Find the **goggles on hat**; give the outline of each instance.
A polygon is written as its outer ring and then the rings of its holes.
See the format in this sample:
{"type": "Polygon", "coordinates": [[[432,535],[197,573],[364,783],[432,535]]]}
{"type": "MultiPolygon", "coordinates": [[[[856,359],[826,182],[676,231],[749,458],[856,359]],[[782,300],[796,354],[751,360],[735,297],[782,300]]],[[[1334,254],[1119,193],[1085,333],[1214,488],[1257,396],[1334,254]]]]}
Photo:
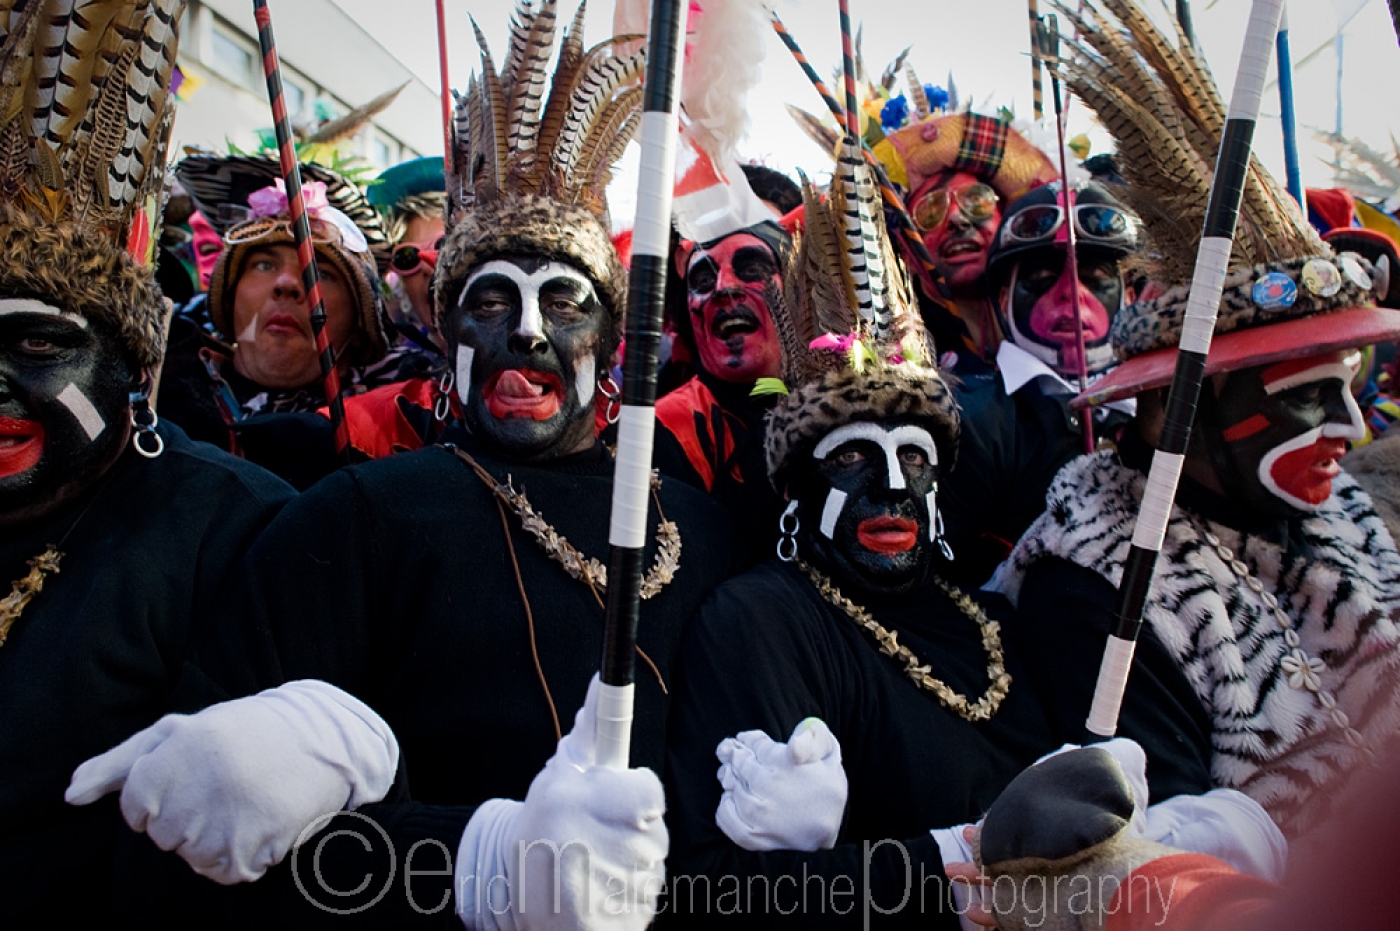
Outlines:
{"type": "Polygon", "coordinates": [[[996,210],[999,202],[997,192],[989,185],[978,182],[950,192],[947,188],[934,190],[917,201],[910,213],[915,224],[920,230],[931,231],[940,226],[947,218],[951,203],[956,202],[964,217],[975,222],[983,221],[991,217],[996,210]]]}
{"type": "MultiPolygon", "coordinates": [[[[313,243],[339,246],[353,253],[367,255],[370,248],[362,231],[344,214],[334,208],[321,208],[321,216],[306,215],[313,243]]],[[[280,234],[296,239],[293,221],[285,216],[252,218],[232,229],[224,236],[224,243],[231,246],[255,243],[280,234]]]]}
{"type": "MultiPolygon", "coordinates": [[[[1114,246],[1130,251],[1135,248],[1138,236],[1139,222],[1135,216],[1118,207],[1107,204],[1077,204],[1072,207],[1075,228],[1080,243],[1114,246]]],[[[1058,204],[1040,204],[1027,207],[1006,220],[1000,235],[1001,244],[1051,242],[1064,223],[1065,209],[1058,204]]]]}
{"type": "Polygon", "coordinates": [[[440,237],[433,242],[432,248],[426,248],[417,243],[402,243],[394,249],[391,258],[391,266],[401,277],[415,274],[425,268],[432,271],[435,267],[441,245],[445,237],[440,237]]]}

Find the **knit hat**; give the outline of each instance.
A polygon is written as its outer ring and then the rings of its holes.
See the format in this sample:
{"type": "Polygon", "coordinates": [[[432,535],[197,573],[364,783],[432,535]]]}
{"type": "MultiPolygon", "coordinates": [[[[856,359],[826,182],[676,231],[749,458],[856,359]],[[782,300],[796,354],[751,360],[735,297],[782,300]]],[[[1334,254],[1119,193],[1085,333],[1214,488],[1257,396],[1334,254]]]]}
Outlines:
{"type": "Polygon", "coordinates": [[[634,83],[643,68],[645,51],[618,57],[610,40],[586,50],[583,44],[583,3],[578,9],[564,37],[548,94],[544,92],[555,35],[557,0],[545,0],[536,9],[523,2],[516,9],[509,52],[503,69],[498,74],[483,34],[475,30],[482,57],[482,74],[473,76],[465,95],[459,95],[453,122],[448,190],[448,233],[440,251],[434,277],[435,313],[439,321],[458,299],[468,271],[491,259],[516,252],[542,256],[578,266],[591,280],[612,321],[614,334],[620,337],[628,277],[609,236],[605,190],[615,165],[640,122],[642,89],[634,83]]]}
{"type": "Polygon", "coordinates": [[[174,98],[168,89],[178,43],[178,24],[185,0],[101,0],[85,5],[81,17],[61,0],[35,0],[27,5],[4,3],[0,23],[0,61],[6,62],[0,89],[0,108],[7,114],[0,135],[0,294],[37,299],[112,325],[135,366],[155,367],[163,356],[165,319],[169,305],[157,287],[153,271],[153,228],[160,221],[165,155],[174,113],[174,98]]]}
{"type": "Polygon", "coordinates": [[[782,494],[793,466],[835,427],[858,421],[915,420],[926,425],[938,448],[940,468],[949,469],[956,457],[960,418],[950,389],[933,366],[934,355],[908,280],[891,247],[870,169],[848,146],[825,202],[803,178],[805,224],[784,275],[784,312],[775,318],[784,356],[784,379],[789,392],[768,412],[765,445],[770,482],[782,494]],[[858,228],[848,231],[847,218],[858,218],[858,228]]]}
{"type": "MultiPolygon", "coordinates": [[[[296,245],[284,194],[278,202],[276,192],[283,179],[279,161],[270,156],[196,154],[177,162],[174,171],[198,208],[224,240],[225,247],[212,271],[207,301],[211,322],[226,339],[235,340],[232,322],[235,290],[250,252],[255,246],[296,245]]],[[[358,330],[364,337],[348,357],[352,365],[368,365],[383,358],[388,349],[378,271],[388,260],[389,246],[379,215],[356,185],[343,176],[319,164],[307,162],[299,164],[309,217],[314,227],[326,230],[326,235],[312,234],[317,261],[334,268],[354,295],[358,330]]]]}
{"type": "MultiPolygon", "coordinates": [[[[1227,112],[1213,79],[1189,42],[1171,43],[1143,12],[1123,0],[1111,0],[1109,14],[1086,4],[1081,15],[1069,13],[1082,39],[1073,58],[1066,61],[1068,84],[1116,138],[1119,165],[1128,184],[1122,195],[1144,221],[1148,244],[1144,254],[1145,272],[1161,290],[1156,296],[1121,309],[1113,321],[1110,340],[1123,363],[1072,404],[1076,406],[1104,403],[1167,385],[1171,381],[1214,172],[1227,112]]],[[[1248,173],[1205,374],[1211,375],[1400,337],[1400,312],[1375,308],[1377,276],[1370,260],[1351,252],[1337,253],[1319,237],[1293,200],[1254,159],[1248,173]]]]}
{"type": "Polygon", "coordinates": [[[412,159],[384,170],[366,190],[368,201],[380,212],[388,239],[396,244],[402,240],[409,218],[416,216],[445,218],[446,194],[443,157],[433,156],[412,159]]]}

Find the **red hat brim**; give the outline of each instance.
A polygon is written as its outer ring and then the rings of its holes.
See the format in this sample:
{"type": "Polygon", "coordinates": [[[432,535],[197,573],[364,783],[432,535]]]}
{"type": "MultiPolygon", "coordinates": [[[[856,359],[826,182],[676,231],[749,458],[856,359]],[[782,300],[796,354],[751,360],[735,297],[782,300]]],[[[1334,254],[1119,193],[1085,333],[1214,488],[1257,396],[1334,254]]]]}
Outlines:
{"type": "MultiPolygon", "coordinates": [[[[1344,349],[1365,346],[1400,338],[1400,311],[1371,307],[1363,307],[1308,316],[1216,335],[1212,340],[1205,368],[1206,376],[1344,349]]],[[[1078,409],[1133,397],[1145,391],[1163,387],[1172,382],[1177,360],[1176,347],[1155,350],[1133,357],[1112,370],[1090,389],[1070,402],[1070,408],[1078,409]]]]}

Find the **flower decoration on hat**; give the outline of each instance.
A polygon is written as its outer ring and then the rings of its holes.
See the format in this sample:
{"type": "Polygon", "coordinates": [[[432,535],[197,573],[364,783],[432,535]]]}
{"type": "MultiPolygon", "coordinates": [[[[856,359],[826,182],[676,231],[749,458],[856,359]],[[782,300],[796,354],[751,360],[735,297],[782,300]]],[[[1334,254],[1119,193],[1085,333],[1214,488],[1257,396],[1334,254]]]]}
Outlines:
{"type": "MultiPolygon", "coordinates": [[[[1226,106],[1205,64],[1182,36],[1171,42],[1141,10],[1126,0],[1103,0],[1103,9],[1086,2],[1080,12],[1060,6],[1082,37],[1072,57],[1062,61],[1068,84],[1116,139],[1118,164],[1128,185],[1120,193],[1142,219],[1147,242],[1142,261],[1159,294],[1121,309],[1112,323],[1111,341],[1123,364],[1075,404],[1103,403],[1169,383],[1185,314],[1218,151],[1225,126],[1226,106]]],[[[1307,353],[1360,346],[1400,336],[1400,314],[1374,308],[1379,278],[1369,259],[1351,252],[1336,253],[1315,231],[1297,205],[1257,160],[1251,157],[1206,373],[1225,372],[1307,353]]]]}

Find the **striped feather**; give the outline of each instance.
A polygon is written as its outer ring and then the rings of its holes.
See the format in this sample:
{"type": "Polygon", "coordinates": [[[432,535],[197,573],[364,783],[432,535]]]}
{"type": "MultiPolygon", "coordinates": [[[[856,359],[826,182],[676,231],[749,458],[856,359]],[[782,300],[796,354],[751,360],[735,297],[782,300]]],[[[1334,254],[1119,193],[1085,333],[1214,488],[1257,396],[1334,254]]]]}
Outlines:
{"type": "Polygon", "coordinates": [[[579,6],[565,36],[551,83],[550,92],[541,119],[537,143],[539,149],[552,152],[567,113],[572,92],[584,62],[583,21],[587,5],[585,0],[579,6]]]}
{"type": "Polygon", "coordinates": [[[522,161],[522,167],[527,168],[534,162],[536,141],[539,133],[539,122],[544,103],[547,67],[554,43],[557,0],[544,0],[530,24],[523,61],[505,76],[504,83],[509,92],[506,112],[510,115],[509,150],[522,161]]]}
{"type": "Polygon", "coordinates": [[[510,39],[502,75],[503,83],[509,85],[513,83],[520,72],[526,58],[529,45],[530,24],[534,13],[531,0],[519,0],[509,22],[510,28],[510,39]]]}
{"type": "Polygon", "coordinates": [[[482,57],[482,117],[483,132],[488,133],[489,150],[477,152],[478,156],[484,158],[480,178],[474,178],[474,185],[487,185],[498,189],[504,179],[508,156],[506,123],[507,117],[505,95],[484,35],[473,18],[472,22],[482,57]]]}
{"type": "Polygon", "coordinates": [[[139,52],[125,83],[127,110],[127,140],[111,165],[111,196],[116,204],[126,203],[141,186],[147,166],[144,160],[158,129],[157,124],[163,115],[170,74],[174,65],[174,42],[178,29],[177,22],[185,0],[156,0],[150,11],[142,37],[138,45],[139,52]]]}
{"type": "Polygon", "coordinates": [[[633,86],[624,90],[599,116],[580,149],[577,172],[582,183],[593,183],[604,170],[610,172],[612,164],[620,157],[639,125],[644,91],[641,86],[633,86]]]}
{"type": "Polygon", "coordinates": [[[554,154],[555,164],[567,174],[571,172],[584,138],[598,115],[621,87],[639,75],[645,63],[645,51],[640,51],[626,57],[594,57],[591,53],[582,78],[571,96],[569,112],[561,126],[559,143],[554,154]]]}
{"type": "Polygon", "coordinates": [[[857,184],[857,171],[860,161],[848,139],[846,150],[838,164],[830,195],[834,210],[841,219],[844,236],[845,257],[843,266],[847,271],[853,286],[851,297],[854,308],[862,320],[873,326],[875,322],[875,308],[872,296],[872,272],[867,262],[868,250],[858,201],[857,184]]]}
{"type": "Polygon", "coordinates": [[[919,79],[912,64],[908,63],[905,72],[913,114],[912,122],[919,122],[928,118],[931,114],[930,105],[922,83],[919,79]]]}
{"type": "Polygon", "coordinates": [[[40,20],[41,0],[19,0],[18,4],[8,12],[6,33],[0,47],[0,123],[6,126],[17,122],[24,109],[27,88],[34,78],[34,72],[31,66],[36,33],[40,20]]]}
{"type": "Polygon", "coordinates": [[[841,144],[841,136],[835,131],[823,123],[820,119],[806,111],[787,103],[787,111],[807,137],[817,144],[829,156],[833,155],[841,144]]]}

